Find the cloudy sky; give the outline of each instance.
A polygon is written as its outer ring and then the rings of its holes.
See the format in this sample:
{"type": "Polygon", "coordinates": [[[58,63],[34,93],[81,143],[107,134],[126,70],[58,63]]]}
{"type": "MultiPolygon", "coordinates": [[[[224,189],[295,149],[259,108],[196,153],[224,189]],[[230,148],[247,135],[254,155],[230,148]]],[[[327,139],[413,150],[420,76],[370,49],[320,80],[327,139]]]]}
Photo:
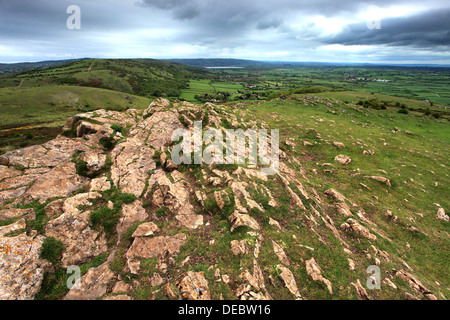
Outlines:
{"type": "Polygon", "coordinates": [[[425,63],[450,64],[450,0],[375,0],[371,1],[331,0],[97,0],[0,0],[0,62],[34,61],[90,57],[97,58],[234,58],[280,61],[358,62],[378,63],[425,63]],[[70,5],[77,5],[81,11],[81,30],[69,30],[66,21],[72,16],[66,12],[70,5]]]}

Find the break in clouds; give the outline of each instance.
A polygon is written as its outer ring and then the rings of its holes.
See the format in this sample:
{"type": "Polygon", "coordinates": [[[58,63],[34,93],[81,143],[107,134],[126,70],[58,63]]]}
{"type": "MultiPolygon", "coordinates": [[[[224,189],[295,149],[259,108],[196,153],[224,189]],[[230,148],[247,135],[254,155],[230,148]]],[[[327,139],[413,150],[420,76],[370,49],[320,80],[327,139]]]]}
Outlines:
{"type": "Polygon", "coordinates": [[[104,1],[76,0],[24,0],[20,1],[0,0],[0,62],[27,61],[88,57],[99,58],[217,58],[241,58],[263,60],[342,62],[405,62],[450,63],[450,3],[443,1],[390,1],[278,0],[257,1],[253,0],[108,0],[104,1]],[[81,30],[68,30],[66,26],[67,15],[66,10],[71,4],[81,7],[81,30]],[[371,19],[380,19],[381,29],[369,29],[366,22],[371,19]]]}

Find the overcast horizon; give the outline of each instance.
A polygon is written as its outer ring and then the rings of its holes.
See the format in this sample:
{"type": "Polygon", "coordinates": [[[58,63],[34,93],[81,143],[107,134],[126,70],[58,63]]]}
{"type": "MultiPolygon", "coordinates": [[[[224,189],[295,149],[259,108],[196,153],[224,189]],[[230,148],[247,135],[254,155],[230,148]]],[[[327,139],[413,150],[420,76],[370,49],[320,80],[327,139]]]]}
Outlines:
{"type": "Polygon", "coordinates": [[[24,0],[18,1],[0,0],[0,63],[6,63],[87,58],[143,58],[166,59],[227,58],[271,61],[394,64],[450,64],[450,1],[397,1],[377,0],[373,1],[287,0],[240,0],[107,0],[97,4],[87,0],[24,0]],[[66,22],[75,23],[74,12],[66,13],[70,5],[76,5],[81,9],[80,29],[70,30],[66,22]]]}

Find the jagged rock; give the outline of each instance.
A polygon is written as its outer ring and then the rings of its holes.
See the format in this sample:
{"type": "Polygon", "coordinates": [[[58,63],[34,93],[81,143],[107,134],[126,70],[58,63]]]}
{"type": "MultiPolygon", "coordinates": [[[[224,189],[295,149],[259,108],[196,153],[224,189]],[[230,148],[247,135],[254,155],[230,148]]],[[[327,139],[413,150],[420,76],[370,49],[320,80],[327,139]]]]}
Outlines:
{"type": "Polygon", "coordinates": [[[159,207],[165,206],[176,214],[176,219],[184,226],[191,229],[196,229],[203,224],[203,216],[195,214],[193,206],[190,201],[191,188],[189,183],[185,179],[183,174],[178,171],[175,171],[170,174],[172,178],[173,182],[164,174],[160,170],[154,174],[155,182],[157,188],[153,195],[153,202],[159,207]]]}
{"type": "Polygon", "coordinates": [[[6,179],[1,182],[0,183],[0,190],[9,189],[16,189],[20,187],[26,186],[30,184],[40,177],[40,175],[30,174],[32,175],[24,175],[10,178],[6,179]]]}
{"type": "Polygon", "coordinates": [[[38,200],[42,203],[51,198],[64,197],[68,197],[87,183],[88,179],[77,175],[74,162],[65,162],[54,169],[47,173],[42,175],[39,179],[37,179],[31,188],[29,188],[23,196],[26,201],[32,202],[38,200]]]}
{"type": "Polygon", "coordinates": [[[204,276],[203,272],[195,272],[189,271],[183,275],[183,279],[179,282],[178,287],[179,288],[183,298],[187,300],[211,300],[209,290],[208,283],[204,276]]]}
{"type": "Polygon", "coordinates": [[[269,225],[275,226],[280,232],[282,230],[280,225],[279,222],[271,218],[269,218],[269,225]]]}
{"type": "Polygon", "coordinates": [[[396,290],[399,288],[388,278],[384,278],[383,281],[385,284],[391,287],[396,290]]]}
{"type": "Polygon", "coordinates": [[[0,221],[4,220],[8,220],[13,219],[26,215],[33,214],[35,210],[31,209],[5,209],[0,211],[0,221]]]}
{"type": "Polygon", "coordinates": [[[89,199],[94,199],[100,195],[96,193],[90,193],[88,194],[81,194],[69,199],[65,200],[62,209],[64,213],[56,219],[49,221],[45,228],[45,235],[48,237],[53,237],[58,240],[62,241],[65,247],[62,258],[62,262],[64,267],[75,265],[85,262],[90,258],[103,254],[107,251],[107,245],[105,235],[90,228],[90,211],[80,212],[77,206],[89,204],[89,199]]]}
{"type": "Polygon", "coordinates": [[[184,128],[178,118],[178,116],[175,112],[167,111],[165,112],[156,112],[150,117],[144,120],[144,125],[147,125],[147,129],[150,131],[150,135],[148,137],[148,144],[156,150],[160,150],[162,146],[163,147],[169,146],[172,142],[170,133],[174,132],[175,130],[184,128]]]}
{"type": "Polygon", "coordinates": [[[120,281],[116,283],[112,290],[113,295],[114,294],[119,293],[127,293],[132,291],[133,290],[131,286],[131,285],[128,284],[122,281],[120,281]]]}
{"type": "Polygon", "coordinates": [[[345,203],[337,203],[339,204],[335,204],[334,206],[337,211],[337,213],[345,217],[350,217],[354,215],[352,213],[349,206],[345,203]]]}
{"type": "Polygon", "coordinates": [[[178,253],[186,241],[186,234],[180,234],[173,236],[164,236],[151,238],[139,237],[135,238],[132,245],[127,253],[127,259],[138,258],[156,258],[163,257],[167,255],[172,256],[178,253]]]}
{"type": "Polygon", "coordinates": [[[449,222],[450,220],[449,216],[446,214],[444,209],[443,208],[439,208],[436,216],[437,219],[440,220],[447,222],[449,222]]]}
{"type": "Polygon", "coordinates": [[[116,146],[111,152],[111,156],[113,164],[111,168],[111,178],[114,184],[120,188],[122,192],[134,194],[136,197],[140,197],[146,187],[146,180],[148,177],[150,171],[156,169],[156,162],[153,160],[154,150],[146,146],[142,140],[135,138],[130,138],[116,146]]]}
{"type": "Polygon", "coordinates": [[[26,187],[25,187],[14,190],[12,190],[0,191],[0,206],[2,206],[16,198],[17,198],[23,195],[26,191],[27,190],[26,187]]]}
{"type": "Polygon", "coordinates": [[[244,199],[250,208],[256,208],[261,211],[263,212],[265,211],[263,207],[259,204],[252,200],[250,195],[245,188],[247,187],[247,183],[243,182],[240,182],[234,181],[232,182],[231,182],[230,186],[233,191],[236,200],[237,199],[244,199]]]}
{"type": "Polygon", "coordinates": [[[247,254],[247,241],[245,240],[240,241],[236,240],[235,240],[231,242],[231,250],[234,255],[243,255],[247,254]]]}
{"type": "Polygon", "coordinates": [[[20,230],[22,230],[26,228],[26,223],[25,219],[20,219],[20,220],[12,224],[1,227],[0,228],[0,237],[7,235],[10,233],[20,230]]]}
{"type": "Polygon", "coordinates": [[[333,146],[337,147],[338,148],[345,148],[345,144],[341,142],[333,142],[333,146]]]}
{"type": "Polygon", "coordinates": [[[232,225],[231,230],[232,233],[237,227],[244,226],[244,225],[249,227],[250,228],[255,230],[259,230],[261,228],[260,227],[256,220],[248,215],[249,214],[241,214],[236,211],[231,215],[230,214],[229,219],[232,225]]]}
{"type": "Polygon", "coordinates": [[[274,251],[277,256],[284,265],[288,267],[290,266],[290,262],[286,254],[282,248],[274,241],[272,241],[274,251]]]}
{"type": "Polygon", "coordinates": [[[384,177],[378,176],[364,176],[364,178],[375,180],[386,184],[387,186],[391,187],[391,184],[389,179],[384,177]]]}
{"type": "Polygon", "coordinates": [[[145,220],[148,216],[145,210],[142,206],[142,202],[139,200],[137,200],[131,204],[123,205],[122,210],[122,215],[117,226],[118,241],[120,241],[123,234],[136,222],[140,222],[145,220]]]}
{"type": "Polygon", "coordinates": [[[347,220],[347,222],[341,225],[341,229],[347,232],[352,232],[358,235],[369,239],[370,240],[376,241],[377,237],[371,233],[370,233],[369,229],[368,229],[360,224],[355,220],[351,218],[347,220]]]}
{"type": "Polygon", "coordinates": [[[32,300],[39,292],[44,275],[44,270],[45,262],[40,259],[40,252],[43,241],[43,236],[37,236],[36,232],[32,232],[29,237],[24,233],[15,237],[6,237],[0,236],[0,300],[32,300]]]}
{"type": "Polygon", "coordinates": [[[225,201],[229,202],[230,200],[227,192],[223,190],[219,191],[215,191],[214,193],[214,197],[217,205],[220,209],[223,209],[225,206],[225,201]]]}
{"type": "Polygon", "coordinates": [[[343,202],[347,199],[345,197],[336,190],[334,189],[329,189],[324,192],[325,195],[330,196],[335,200],[338,201],[343,202]]]}
{"type": "Polygon", "coordinates": [[[349,264],[349,268],[351,271],[355,271],[356,267],[355,263],[352,259],[348,259],[349,264]]]}
{"type": "Polygon", "coordinates": [[[239,286],[236,290],[236,297],[242,300],[272,300],[265,286],[264,278],[262,272],[255,259],[253,263],[253,275],[247,270],[240,274],[240,278],[246,282],[239,286]]]}
{"type": "Polygon", "coordinates": [[[409,293],[405,293],[405,299],[407,300],[411,300],[416,301],[420,300],[420,299],[414,296],[409,293]]]}
{"type": "Polygon", "coordinates": [[[351,158],[345,155],[339,155],[335,157],[334,161],[342,164],[345,165],[349,164],[352,160],[351,158]]]}
{"type": "MultiPolygon", "coordinates": [[[[18,170],[13,167],[5,166],[7,165],[0,165],[0,181],[4,179],[5,179],[22,175],[24,173],[20,170],[18,170]]],[[[7,161],[5,160],[4,160],[5,162],[7,161]]]]}
{"type": "Polygon", "coordinates": [[[107,157],[106,154],[96,151],[92,150],[88,150],[90,151],[84,152],[79,156],[79,159],[85,162],[89,174],[94,173],[99,171],[105,166],[107,157]]]}
{"type": "Polygon", "coordinates": [[[369,296],[368,296],[367,292],[363,286],[361,284],[360,280],[358,279],[356,283],[351,283],[355,288],[357,296],[359,300],[370,300],[369,296]]]}
{"type": "Polygon", "coordinates": [[[294,277],[291,271],[287,268],[283,266],[279,265],[278,264],[277,269],[281,271],[280,276],[289,290],[296,298],[300,300],[302,299],[294,277]]]}
{"type": "Polygon", "coordinates": [[[115,277],[114,273],[110,270],[109,265],[113,258],[115,253],[113,252],[105,263],[98,267],[89,269],[87,273],[78,280],[79,281],[68,293],[64,298],[64,300],[94,300],[106,294],[109,284],[115,277]],[[77,284],[79,284],[79,288],[77,288],[77,284]]]}
{"type": "Polygon", "coordinates": [[[416,291],[424,295],[427,299],[432,300],[438,300],[435,295],[433,295],[431,291],[424,286],[418,279],[411,274],[403,270],[398,270],[395,274],[396,276],[400,278],[413,288],[416,291]]]}
{"type": "Polygon", "coordinates": [[[310,275],[314,281],[318,281],[323,282],[326,286],[330,294],[333,294],[332,285],[330,281],[326,279],[322,276],[322,272],[319,266],[313,257],[311,259],[306,261],[306,268],[308,275],[310,275]]]}
{"type": "Polygon", "coordinates": [[[103,177],[99,178],[91,180],[90,185],[90,190],[93,191],[106,191],[111,189],[111,183],[112,182],[108,181],[107,177],[103,177]]]}
{"type": "Polygon", "coordinates": [[[158,227],[152,222],[148,222],[140,225],[133,234],[132,236],[133,238],[140,237],[146,237],[151,236],[160,231],[158,227]]]}
{"type": "Polygon", "coordinates": [[[398,217],[393,215],[392,211],[388,210],[385,210],[384,213],[387,218],[392,221],[395,222],[397,221],[398,217]]]}
{"type": "Polygon", "coordinates": [[[153,287],[157,286],[161,286],[164,282],[164,279],[157,273],[153,273],[153,274],[150,278],[150,285],[153,287]]]}
{"type": "Polygon", "coordinates": [[[77,139],[70,139],[60,136],[42,145],[38,145],[8,152],[1,156],[0,157],[0,165],[10,166],[17,165],[23,166],[25,168],[55,167],[64,162],[70,159],[75,151],[88,151],[84,141],[77,139]]]}
{"type": "Polygon", "coordinates": [[[371,150],[364,150],[363,153],[365,155],[373,156],[375,155],[375,151],[371,150]]]}

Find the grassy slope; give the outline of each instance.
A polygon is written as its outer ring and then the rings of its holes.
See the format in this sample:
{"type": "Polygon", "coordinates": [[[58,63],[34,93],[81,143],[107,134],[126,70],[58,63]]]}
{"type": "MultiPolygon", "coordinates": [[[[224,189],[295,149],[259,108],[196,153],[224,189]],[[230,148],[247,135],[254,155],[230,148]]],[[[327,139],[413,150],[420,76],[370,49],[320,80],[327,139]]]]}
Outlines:
{"type": "MultiPolygon", "coordinates": [[[[317,171],[317,175],[309,174],[311,185],[318,187],[319,194],[330,188],[335,188],[365,210],[372,221],[376,223],[394,242],[391,243],[381,238],[377,244],[378,248],[400,256],[415,270],[415,274],[433,291],[442,292],[448,297],[448,280],[450,276],[448,266],[450,244],[448,240],[449,225],[436,219],[437,208],[433,203],[439,203],[443,208],[448,208],[450,203],[445,194],[449,194],[447,161],[450,155],[448,147],[450,134],[448,124],[431,119],[420,119],[391,112],[371,110],[358,112],[342,103],[331,107],[320,105],[314,107],[295,101],[282,101],[261,104],[253,103],[249,109],[268,122],[271,128],[280,128],[281,142],[293,137],[298,144],[291,152],[308,172],[317,171]],[[300,142],[305,140],[314,143],[317,131],[326,140],[343,142],[347,148],[340,149],[322,142],[306,148],[300,142]],[[392,187],[388,188],[382,184],[363,177],[367,175],[385,176],[391,179],[392,187]],[[387,221],[383,214],[384,209],[390,209],[397,215],[402,223],[395,225],[387,221]],[[332,160],[339,154],[349,155],[353,161],[346,167],[332,160]],[[415,225],[429,236],[415,234],[406,229],[407,224],[415,225]],[[324,162],[333,164],[333,173],[325,173],[321,166],[324,162]],[[413,135],[391,132],[394,125],[403,130],[413,131],[413,135]],[[362,150],[373,149],[377,155],[369,156],[363,155],[362,150]],[[366,149],[358,145],[357,142],[367,144],[366,149]],[[360,183],[366,184],[371,190],[364,189],[360,183]],[[439,281],[444,287],[438,287],[435,281],[439,281]],[[405,249],[408,242],[413,250],[405,249]],[[417,223],[410,223],[410,218],[414,219],[417,223]],[[384,169],[387,173],[379,172],[384,169]]],[[[328,269],[327,275],[333,283],[345,285],[347,281],[341,278],[351,276],[338,273],[340,268],[332,268],[336,264],[345,264],[345,255],[338,250],[331,252],[319,245],[319,251],[313,254],[324,267],[328,269]]],[[[393,268],[405,268],[394,258],[391,263],[383,264],[382,269],[383,273],[393,268]]],[[[378,298],[395,295],[388,286],[384,286],[385,291],[377,293],[378,298]]],[[[333,217],[336,227],[345,222],[345,218],[337,215],[333,217]]],[[[304,244],[313,246],[317,243],[310,243],[310,235],[303,233],[304,244]]],[[[374,263],[363,258],[356,262],[368,266],[374,263]]],[[[361,279],[367,279],[362,268],[357,271],[361,279]]],[[[297,249],[289,248],[288,252],[293,255],[298,255],[297,249]]],[[[327,298],[322,293],[312,294],[317,298],[327,298]]],[[[305,278],[304,272],[300,267],[298,276],[305,278]]],[[[397,285],[405,287],[404,283],[398,280],[397,285]]],[[[361,248],[365,249],[365,241],[361,241],[361,248]]],[[[288,243],[293,242],[286,237],[288,243]]]]}

